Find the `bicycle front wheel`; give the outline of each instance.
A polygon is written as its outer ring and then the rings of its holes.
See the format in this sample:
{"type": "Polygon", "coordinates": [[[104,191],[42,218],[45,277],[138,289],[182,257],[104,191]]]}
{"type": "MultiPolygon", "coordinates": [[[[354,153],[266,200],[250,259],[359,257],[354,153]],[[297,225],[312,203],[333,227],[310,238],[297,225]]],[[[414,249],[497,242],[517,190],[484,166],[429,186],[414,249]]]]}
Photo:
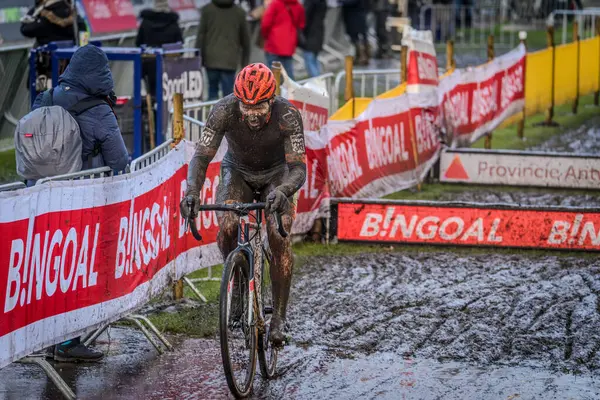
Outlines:
{"type": "Polygon", "coordinates": [[[245,398],[252,392],[256,364],[257,342],[257,329],[253,321],[249,321],[249,281],[248,277],[249,271],[248,261],[242,252],[233,252],[228,257],[224,266],[220,292],[220,336],[221,352],[225,376],[230,390],[236,398],[245,398]]]}

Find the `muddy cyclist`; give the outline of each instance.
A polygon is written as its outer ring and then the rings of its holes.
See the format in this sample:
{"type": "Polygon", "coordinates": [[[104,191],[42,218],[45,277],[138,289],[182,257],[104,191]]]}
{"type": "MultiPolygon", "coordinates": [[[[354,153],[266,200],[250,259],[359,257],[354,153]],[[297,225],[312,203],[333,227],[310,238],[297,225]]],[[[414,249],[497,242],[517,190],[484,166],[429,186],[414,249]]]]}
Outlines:
{"type": "MultiPolygon", "coordinates": [[[[306,155],[302,120],[299,111],[287,100],[275,95],[276,81],[270,69],[265,64],[257,63],[246,66],[235,78],[234,93],[217,102],[209,115],[189,167],[186,193],[181,205],[181,211],[184,218],[188,218],[190,211],[196,216],[200,202],[199,195],[203,185],[207,168],[219,147],[224,136],[227,140],[228,149],[221,164],[220,181],[217,191],[217,203],[246,203],[254,201],[255,193],[260,193],[260,200],[267,202],[268,230],[268,242],[274,257],[270,272],[274,307],[269,338],[274,346],[281,346],[285,338],[284,328],[293,268],[293,261],[290,237],[282,238],[278,233],[272,212],[280,212],[285,230],[290,232],[295,216],[295,201],[294,196],[306,180],[306,155]]],[[[219,228],[217,242],[224,259],[236,248],[238,216],[230,212],[217,212],[219,228]]]]}

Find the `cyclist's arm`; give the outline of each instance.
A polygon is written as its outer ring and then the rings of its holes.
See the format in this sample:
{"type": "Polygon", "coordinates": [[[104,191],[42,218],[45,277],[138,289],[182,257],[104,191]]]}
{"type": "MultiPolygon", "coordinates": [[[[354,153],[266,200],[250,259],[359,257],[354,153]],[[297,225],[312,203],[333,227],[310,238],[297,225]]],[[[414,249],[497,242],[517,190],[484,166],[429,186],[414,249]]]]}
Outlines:
{"type": "Polygon", "coordinates": [[[224,134],[224,125],[226,121],[227,112],[222,105],[218,104],[211,110],[199,141],[196,144],[196,149],[189,165],[187,181],[187,189],[186,194],[198,196],[205,180],[206,171],[210,163],[214,157],[222,141],[224,134]]]}
{"type": "Polygon", "coordinates": [[[306,179],[306,156],[303,125],[301,115],[297,109],[290,105],[287,111],[284,113],[280,127],[284,132],[285,148],[285,156],[289,171],[287,179],[277,189],[281,191],[288,197],[293,196],[303,185],[306,179]]]}

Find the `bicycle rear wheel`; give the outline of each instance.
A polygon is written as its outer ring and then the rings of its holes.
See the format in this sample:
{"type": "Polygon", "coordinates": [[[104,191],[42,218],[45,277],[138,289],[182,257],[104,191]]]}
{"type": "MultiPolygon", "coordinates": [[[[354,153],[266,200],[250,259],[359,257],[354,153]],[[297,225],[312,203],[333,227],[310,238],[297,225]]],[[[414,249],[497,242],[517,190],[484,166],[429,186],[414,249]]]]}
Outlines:
{"type": "MultiPolygon", "coordinates": [[[[261,374],[264,379],[270,379],[274,377],[276,372],[276,367],[278,355],[278,349],[274,348],[269,340],[269,334],[270,326],[273,310],[272,287],[270,275],[270,269],[271,259],[267,254],[264,258],[268,263],[262,271],[261,284],[261,291],[264,320],[264,328],[258,328],[258,356],[261,374]]],[[[257,309],[258,304],[254,305],[257,309]]]]}
{"type": "Polygon", "coordinates": [[[240,252],[233,252],[227,258],[223,271],[220,292],[220,336],[221,352],[224,370],[229,389],[236,398],[247,397],[252,391],[256,364],[257,342],[257,330],[255,324],[249,325],[248,320],[249,283],[248,276],[249,269],[247,260],[244,254],[240,252]]]}

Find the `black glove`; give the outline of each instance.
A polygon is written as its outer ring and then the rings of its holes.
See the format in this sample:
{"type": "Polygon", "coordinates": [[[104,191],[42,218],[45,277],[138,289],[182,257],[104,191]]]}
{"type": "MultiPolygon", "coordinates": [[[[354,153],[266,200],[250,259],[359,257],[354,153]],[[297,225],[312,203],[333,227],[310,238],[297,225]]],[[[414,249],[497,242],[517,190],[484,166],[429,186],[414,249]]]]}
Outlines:
{"type": "Polygon", "coordinates": [[[180,204],[180,208],[181,214],[184,219],[188,219],[190,216],[194,218],[197,217],[200,205],[200,200],[198,195],[192,194],[187,194],[182,200],[180,204]]]}
{"type": "Polygon", "coordinates": [[[289,202],[287,197],[281,190],[275,189],[267,195],[266,207],[266,211],[271,213],[276,212],[281,214],[286,211],[288,206],[289,206],[289,202]]]}

